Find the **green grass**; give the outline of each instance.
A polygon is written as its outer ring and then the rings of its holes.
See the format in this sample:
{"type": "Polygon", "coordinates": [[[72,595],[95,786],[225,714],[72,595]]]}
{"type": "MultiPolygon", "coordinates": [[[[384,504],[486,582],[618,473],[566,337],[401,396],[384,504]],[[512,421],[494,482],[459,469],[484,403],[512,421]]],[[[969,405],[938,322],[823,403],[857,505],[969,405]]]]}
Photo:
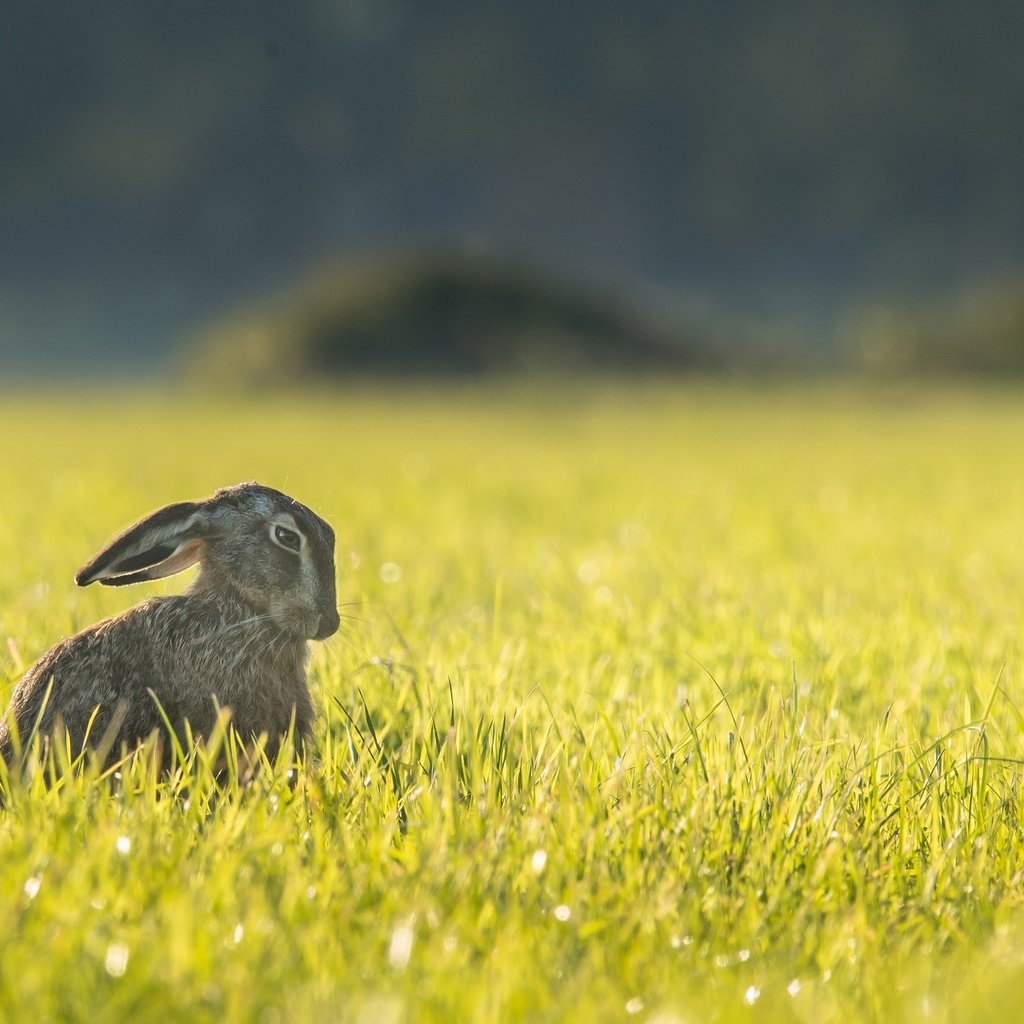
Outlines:
{"type": "Polygon", "coordinates": [[[314,652],[311,683],[320,705],[316,763],[293,792],[279,775],[217,794],[200,762],[189,779],[157,784],[140,763],[125,769],[119,791],[82,773],[53,788],[14,784],[0,816],[0,1020],[419,1021],[952,1021],[1001,1019],[1024,994],[1024,764],[1024,514],[1024,391],[872,391],[826,385],[767,389],[696,383],[674,388],[402,391],[221,408],[162,397],[9,398],[0,410],[0,699],[5,700],[23,668],[60,637],[149,594],[74,589],[72,573],[117,528],[157,505],[250,477],[285,488],[335,524],[346,634],[314,652]]]}

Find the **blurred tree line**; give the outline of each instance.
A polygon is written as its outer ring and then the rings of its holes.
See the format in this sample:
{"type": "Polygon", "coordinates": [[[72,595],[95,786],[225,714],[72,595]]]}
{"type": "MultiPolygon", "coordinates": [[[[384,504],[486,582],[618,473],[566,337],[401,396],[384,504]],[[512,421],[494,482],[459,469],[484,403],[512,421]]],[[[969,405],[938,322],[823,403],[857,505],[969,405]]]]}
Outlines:
{"type": "Polygon", "coordinates": [[[865,0],[853,5],[791,0],[680,3],[523,0],[515,2],[376,0],[51,4],[8,0],[0,13],[0,126],[0,325],[43,295],[51,312],[63,303],[98,324],[95,343],[133,351],[162,345],[237,302],[284,282],[331,253],[411,240],[472,239],[601,281],[703,291],[737,307],[835,312],[874,296],[919,301],[1024,262],[1024,61],[1024,5],[1003,0],[968,6],[948,0],[865,0]]]}

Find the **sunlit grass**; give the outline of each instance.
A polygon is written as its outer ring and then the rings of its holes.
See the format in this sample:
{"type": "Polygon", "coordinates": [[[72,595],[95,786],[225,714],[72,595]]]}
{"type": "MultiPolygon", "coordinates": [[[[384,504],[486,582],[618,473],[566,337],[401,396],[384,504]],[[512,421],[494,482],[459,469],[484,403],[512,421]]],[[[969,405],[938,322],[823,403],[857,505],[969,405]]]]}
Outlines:
{"type": "Polygon", "coordinates": [[[0,1019],[280,1021],[733,1020],[993,1020],[1024,991],[1022,612],[1024,608],[1024,392],[871,392],[825,385],[769,389],[694,383],[685,387],[527,391],[403,391],[223,407],[153,398],[11,399],[1,409],[0,696],[5,701],[20,672],[59,637],[148,594],[74,589],[72,573],[115,529],[155,506],[250,477],[289,490],[336,526],[343,635],[313,652],[312,685],[321,710],[312,761],[291,780],[281,765],[217,773],[239,755],[222,736],[164,780],[139,755],[106,780],[58,752],[25,779],[0,780],[0,1019]]]}

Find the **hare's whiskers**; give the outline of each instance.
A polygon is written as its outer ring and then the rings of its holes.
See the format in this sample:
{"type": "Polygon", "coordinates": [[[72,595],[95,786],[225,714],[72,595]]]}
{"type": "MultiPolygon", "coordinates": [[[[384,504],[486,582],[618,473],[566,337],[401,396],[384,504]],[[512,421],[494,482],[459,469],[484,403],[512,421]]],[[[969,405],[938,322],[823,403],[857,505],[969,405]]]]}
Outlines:
{"type": "Polygon", "coordinates": [[[259,614],[243,620],[228,624],[207,639],[217,639],[226,634],[237,630],[252,624],[270,619],[271,617],[269,613],[265,614],[259,614]]]}

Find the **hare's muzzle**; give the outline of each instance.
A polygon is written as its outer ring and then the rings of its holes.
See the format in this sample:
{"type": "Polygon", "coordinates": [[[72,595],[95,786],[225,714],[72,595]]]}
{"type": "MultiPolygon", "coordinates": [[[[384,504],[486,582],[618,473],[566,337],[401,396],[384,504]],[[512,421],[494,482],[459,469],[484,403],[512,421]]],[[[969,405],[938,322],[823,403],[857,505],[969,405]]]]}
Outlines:
{"type": "Polygon", "coordinates": [[[332,608],[320,614],[318,624],[312,638],[316,640],[323,640],[334,634],[338,630],[340,623],[340,616],[336,609],[332,608]]]}

